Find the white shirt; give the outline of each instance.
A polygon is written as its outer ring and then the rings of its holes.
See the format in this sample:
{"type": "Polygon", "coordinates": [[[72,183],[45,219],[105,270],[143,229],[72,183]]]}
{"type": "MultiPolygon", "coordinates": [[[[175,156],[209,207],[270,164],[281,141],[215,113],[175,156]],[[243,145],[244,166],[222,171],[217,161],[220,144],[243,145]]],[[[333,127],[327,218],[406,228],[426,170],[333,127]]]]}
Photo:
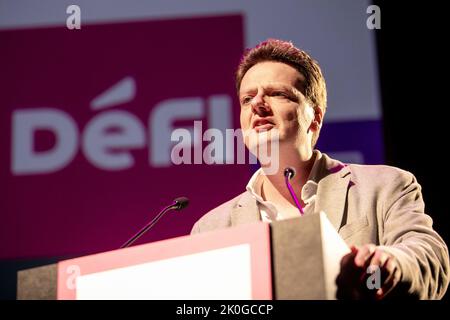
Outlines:
{"type": "MultiPolygon", "coordinates": [[[[270,201],[265,201],[261,195],[263,179],[264,179],[264,173],[260,167],[253,175],[249,181],[246,188],[256,200],[257,204],[262,220],[266,222],[271,222],[277,220],[282,220],[288,218],[287,216],[283,216],[283,213],[277,208],[276,204],[270,201]]],[[[318,184],[318,163],[322,156],[319,150],[314,150],[315,155],[315,160],[313,166],[306,182],[301,191],[301,200],[305,203],[304,212],[305,215],[314,212],[315,200],[318,184]]]]}

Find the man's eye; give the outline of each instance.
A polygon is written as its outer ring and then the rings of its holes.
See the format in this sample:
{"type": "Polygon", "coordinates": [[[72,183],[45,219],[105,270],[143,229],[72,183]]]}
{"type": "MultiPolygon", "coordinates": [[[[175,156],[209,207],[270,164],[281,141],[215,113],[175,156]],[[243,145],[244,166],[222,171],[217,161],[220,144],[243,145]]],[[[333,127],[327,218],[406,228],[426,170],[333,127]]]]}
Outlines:
{"type": "Polygon", "coordinates": [[[296,102],[298,102],[298,98],[294,95],[293,94],[281,91],[277,91],[272,93],[272,96],[277,97],[281,97],[283,99],[287,99],[296,102]]]}
{"type": "Polygon", "coordinates": [[[276,91],[278,92],[274,92],[273,91],[272,96],[276,96],[287,97],[289,96],[287,94],[283,92],[280,92],[276,91]]]}
{"type": "Polygon", "coordinates": [[[245,96],[242,100],[242,104],[246,104],[250,103],[250,102],[252,99],[252,97],[248,96],[246,98],[245,96]]]}

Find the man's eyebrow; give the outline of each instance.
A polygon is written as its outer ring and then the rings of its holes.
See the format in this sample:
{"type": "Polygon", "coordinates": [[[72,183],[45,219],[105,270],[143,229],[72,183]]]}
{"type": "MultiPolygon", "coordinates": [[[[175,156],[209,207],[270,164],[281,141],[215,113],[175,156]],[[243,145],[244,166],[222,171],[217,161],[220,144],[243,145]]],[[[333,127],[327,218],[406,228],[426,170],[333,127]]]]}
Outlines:
{"type": "MultiPolygon", "coordinates": [[[[267,91],[284,90],[292,92],[293,89],[297,89],[296,88],[291,86],[280,84],[279,85],[275,84],[270,84],[262,87],[267,91]]],[[[249,88],[245,90],[241,92],[240,91],[240,96],[250,93],[258,92],[256,91],[259,89],[255,88],[249,88]]]]}
{"type": "Polygon", "coordinates": [[[252,92],[256,92],[258,90],[255,88],[251,88],[244,91],[242,91],[238,94],[241,96],[252,92]]]}
{"type": "Polygon", "coordinates": [[[303,93],[294,86],[290,85],[286,85],[280,84],[282,85],[271,85],[267,86],[266,90],[269,92],[283,91],[284,92],[290,95],[298,96],[298,95],[303,93]]]}
{"type": "Polygon", "coordinates": [[[281,90],[292,91],[293,87],[292,86],[280,84],[281,85],[271,85],[267,86],[266,90],[272,91],[281,90]]]}

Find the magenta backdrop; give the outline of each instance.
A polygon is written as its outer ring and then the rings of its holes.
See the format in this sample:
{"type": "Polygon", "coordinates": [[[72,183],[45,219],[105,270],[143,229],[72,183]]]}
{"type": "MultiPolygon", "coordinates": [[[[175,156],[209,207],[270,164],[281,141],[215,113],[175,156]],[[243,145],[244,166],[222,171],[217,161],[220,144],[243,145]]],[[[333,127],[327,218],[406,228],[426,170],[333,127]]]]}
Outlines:
{"type": "MultiPolygon", "coordinates": [[[[155,105],[167,99],[197,97],[207,100],[212,95],[228,95],[232,100],[232,127],[239,127],[238,106],[234,93],[233,74],[243,48],[243,18],[239,15],[92,25],[83,25],[81,30],[69,30],[64,27],[0,31],[0,76],[0,148],[0,190],[2,197],[0,204],[0,258],[24,258],[88,254],[117,248],[176,196],[187,196],[192,200],[189,208],[182,212],[173,212],[162,220],[140,243],[153,241],[187,234],[196,219],[213,207],[243,191],[250,176],[250,168],[246,165],[190,165],[155,168],[149,162],[149,115],[155,105]],[[76,123],[79,137],[77,153],[72,161],[55,173],[13,175],[11,162],[12,142],[12,117],[14,110],[48,108],[65,111],[76,123]],[[122,110],[136,116],[145,129],[146,137],[145,146],[131,151],[135,162],[131,169],[112,171],[100,169],[87,160],[80,146],[85,127],[94,116],[113,110],[122,110]],[[132,100],[106,110],[92,110],[90,106],[92,99],[125,77],[135,78],[136,94],[132,100]]],[[[35,135],[37,150],[50,150],[55,144],[55,135],[42,131],[35,135]]],[[[192,120],[201,120],[207,125],[208,110],[205,106],[205,117],[192,120]]]]}

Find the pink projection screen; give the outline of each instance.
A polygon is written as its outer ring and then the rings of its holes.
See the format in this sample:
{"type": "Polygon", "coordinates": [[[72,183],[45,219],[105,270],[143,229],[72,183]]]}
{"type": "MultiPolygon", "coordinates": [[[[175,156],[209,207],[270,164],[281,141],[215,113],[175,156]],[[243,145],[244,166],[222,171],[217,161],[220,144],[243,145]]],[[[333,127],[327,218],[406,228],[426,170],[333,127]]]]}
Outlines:
{"type": "MultiPolygon", "coordinates": [[[[177,196],[190,197],[191,205],[181,212],[172,212],[161,220],[157,227],[138,241],[144,243],[188,234],[195,220],[221,202],[238,194],[249,179],[251,172],[249,164],[207,165],[202,157],[199,164],[176,165],[171,162],[171,132],[176,128],[192,129],[195,120],[202,121],[202,132],[209,128],[239,128],[239,108],[235,94],[233,75],[244,46],[242,15],[230,15],[118,23],[88,24],[75,33],[64,27],[31,28],[0,31],[1,54],[0,67],[0,85],[2,92],[0,103],[0,146],[2,153],[0,168],[1,215],[0,234],[0,258],[31,258],[85,254],[116,249],[177,196]]],[[[196,147],[203,148],[193,142],[193,160],[196,147]]]]}
{"type": "Polygon", "coordinates": [[[181,212],[168,212],[151,231],[138,240],[138,244],[187,235],[197,219],[211,209],[243,192],[256,166],[238,163],[234,150],[227,149],[217,156],[224,164],[209,164],[203,153],[210,144],[204,134],[211,129],[224,133],[228,129],[239,128],[239,108],[234,86],[234,74],[243,50],[271,37],[292,41],[319,61],[327,82],[328,107],[317,148],[342,162],[383,164],[382,116],[379,98],[375,35],[366,25],[368,1],[259,1],[197,1],[175,0],[169,5],[162,1],[131,1],[79,0],[81,29],[68,29],[68,2],[49,0],[43,2],[29,1],[5,1],[0,11],[0,133],[0,262],[36,260],[78,256],[117,249],[174,199],[183,196],[190,198],[190,205],[181,212]],[[171,157],[174,144],[172,134],[179,129],[193,138],[182,142],[188,147],[191,164],[176,164],[171,157]]]}

